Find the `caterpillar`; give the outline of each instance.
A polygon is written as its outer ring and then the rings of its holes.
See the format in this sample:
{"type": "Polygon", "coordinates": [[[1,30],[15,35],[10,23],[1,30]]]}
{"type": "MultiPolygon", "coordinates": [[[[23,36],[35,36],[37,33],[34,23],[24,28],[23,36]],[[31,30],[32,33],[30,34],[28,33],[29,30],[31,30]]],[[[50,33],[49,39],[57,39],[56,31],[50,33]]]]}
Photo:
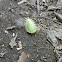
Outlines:
{"type": "Polygon", "coordinates": [[[36,32],[37,31],[37,27],[35,23],[32,19],[28,18],[26,18],[26,20],[25,27],[27,32],[32,34],[36,32]]]}

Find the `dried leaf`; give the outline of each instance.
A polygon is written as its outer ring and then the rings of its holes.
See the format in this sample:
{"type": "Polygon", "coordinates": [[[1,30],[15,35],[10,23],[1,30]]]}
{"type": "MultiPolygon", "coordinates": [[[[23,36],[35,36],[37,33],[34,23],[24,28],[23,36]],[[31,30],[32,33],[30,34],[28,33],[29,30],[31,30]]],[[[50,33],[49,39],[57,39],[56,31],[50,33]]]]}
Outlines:
{"type": "Polygon", "coordinates": [[[55,49],[60,50],[62,49],[62,45],[59,40],[60,38],[62,41],[62,29],[56,29],[54,30],[48,31],[47,34],[47,38],[55,48],[55,49]],[[57,38],[58,38],[58,39],[57,40],[57,38]]]}
{"type": "Polygon", "coordinates": [[[58,42],[55,36],[55,31],[48,31],[47,34],[47,38],[55,48],[56,46],[57,48],[58,42]]]}
{"type": "Polygon", "coordinates": [[[58,0],[57,5],[56,3],[57,8],[61,9],[62,7],[62,0],[58,0]]]}
{"type": "Polygon", "coordinates": [[[5,53],[0,53],[0,57],[2,57],[8,52],[3,52],[5,53]]]}
{"type": "Polygon", "coordinates": [[[21,50],[22,48],[22,44],[20,40],[18,43],[19,48],[17,48],[17,50],[21,50]]]}
{"type": "Polygon", "coordinates": [[[22,52],[20,57],[19,55],[19,60],[16,62],[28,62],[27,55],[23,52],[22,52]]]}
{"type": "Polygon", "coordinates": [[[62,40],[62,29],[56,29],[57,33],[55,35],[58,39],[62,40]]]}
{"type": "Polygon", "coordinates": [[[12,49],[15,45],[16,46],[17,43],[15,41],[17,37],[17,33],[16,35],[12,40],[11,38],[11,42],[9,44],[11,47],[12,49]]]}

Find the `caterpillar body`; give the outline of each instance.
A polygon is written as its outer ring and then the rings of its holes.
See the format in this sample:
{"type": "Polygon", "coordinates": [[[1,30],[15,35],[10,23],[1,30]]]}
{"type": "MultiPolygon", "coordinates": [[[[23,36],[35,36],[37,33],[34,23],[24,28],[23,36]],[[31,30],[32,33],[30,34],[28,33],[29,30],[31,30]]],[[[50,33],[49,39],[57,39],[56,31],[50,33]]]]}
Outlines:
{"type": "Polygon", "coordinates": [[[27,17],[25,25],[26,29],[27,32],[32,34],[36,32],[37,28],[36,24],[35,23],[32,19],[28,18],[27,17]]]}

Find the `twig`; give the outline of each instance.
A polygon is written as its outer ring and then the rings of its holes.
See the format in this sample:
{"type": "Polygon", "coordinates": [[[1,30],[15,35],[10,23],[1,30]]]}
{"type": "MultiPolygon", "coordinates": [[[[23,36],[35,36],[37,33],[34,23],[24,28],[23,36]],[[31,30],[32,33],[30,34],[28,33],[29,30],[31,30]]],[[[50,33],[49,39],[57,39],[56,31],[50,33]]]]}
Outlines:
{"type": "Polygon", "coordinates": [[[37,5],[38,17],[39,15],[39,10],[40,12],[39,7],[39,0],[37,0],[37,5]]]}
{"type": "Polygon", "coordinates": [[[11,26],[13,27],[7,27],[6,30],[12,30],[16,28],[16,26],[11,26]]]}
{"type": "Polygon", "coordinates": [[[54,48],[43,47],[39,47],[41,48],[38,48],[38,50],[41,49],[49,49],[54,50],[54,48]]]}
{"type": "MultiPolygon", "coordinates": [[[[38,17],[40,12],[39,7],[39,0],[37,0],[37,7],[38,17]]],[[[38,20],[39,22],[39,17],[38,20]]]]}
{"type": "Polygon", "coordinates": [[[18,1],[18,5],[19,5],[23,3],[28,1],[27,0],[23,0],[19,2],[18,1]]]}

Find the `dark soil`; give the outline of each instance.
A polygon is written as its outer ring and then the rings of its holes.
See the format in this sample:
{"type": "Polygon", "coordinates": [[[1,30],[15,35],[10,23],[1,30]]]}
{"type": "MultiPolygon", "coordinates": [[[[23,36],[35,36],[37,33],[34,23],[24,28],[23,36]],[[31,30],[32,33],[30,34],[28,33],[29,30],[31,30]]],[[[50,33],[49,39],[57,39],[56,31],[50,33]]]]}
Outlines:
{"type": "MultiPolygon", "coordinates": [[[[18,5],[18,2],[21,0],[1,0],[0,3],[0,53],[5,53],[5,52],[7,53],[3,56],[4,57],[0,56],[0,62],[17,62],[21,53],[24,52],[25,52],[25,53],[30,55],[29,60],[31,62],[38,62],[36,61],[41,60],[41,62],[57,62],[57,59],[56,54],[53,49],[53,47],[48,41],[46,35],[46,31],[50,29],[52,28],[50,27],[57,27],[62,28],[62,23],[57,20],[53,21],[55,20],[53,20],[55,16],[53,12],[55,11],[48,11],[47,8],[44,7],[41,11],[40,9],[41,18],[39,18],[39,21],[37,17],[36,19],[37,15],[37,9],[35,3],[34,5],[30,5],[26,2],[22,3],[23,4],[18,5]],[[26,18],[29,17],[34,20],[37,24],[37,25],[39,24],[41,28],[39,32],[40,33],[31,34],[27,33],[23,24],[25,19],[26,18]],[[9,42],[10,44],[12,37],[13,39],[13,33],[16,33],[14,34],[18,33],[17,36],[16,40],[17,44],[19,40],[20,41],[22,42],[22,49],[19,51],[17,51],[18,44],[13,48],[11,49],[10,45],[9,47],[9,42]],[[5,32],[5,31],[7,28],[8,27],[12,27],[10,26],[14,26],[18,27],[12,30],[9,30],[7,35],[5,32]],[[17,20],[20,19],[19,21],[17,20]],[[42,18],[43,17],[45,18],[42,18]]],[[[52,0],[52,2],[49,0],[48,1],[50,2],[47,2],[48,6],[52,5],[56,5],[57,1],[58,0],[52,0]]],[[[62,13],[61,10],[56,11],[59,13],[62,13]]],[[[41,3],[43,2],[40,0],[40,4],[41,3]]]]}

